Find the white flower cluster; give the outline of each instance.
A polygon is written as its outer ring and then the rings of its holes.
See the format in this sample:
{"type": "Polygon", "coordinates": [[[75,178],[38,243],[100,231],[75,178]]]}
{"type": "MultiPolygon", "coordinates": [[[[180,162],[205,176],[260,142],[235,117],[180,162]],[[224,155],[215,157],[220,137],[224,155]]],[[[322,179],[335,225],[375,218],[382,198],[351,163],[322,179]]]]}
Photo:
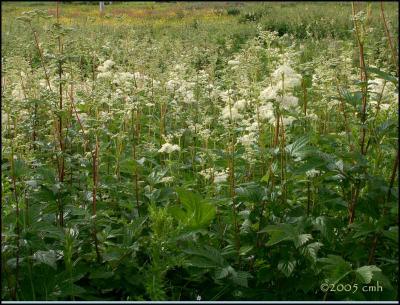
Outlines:
{"type": "MultiPolygon", "coordinates": [[[[184,103],[188,104],[192,104],[198,102],[194,94],[193,90],[196,84],[195,82],[184,79],[185,69],[186,71],[186,65],[180,64],[175,66],[169,74],[169,80],[165,84],[166,89],[173,97],[181,99],[184,103]]],[[[210,76],[204,71],[199,71],[197,79],[200,82],[204,82],[210,76]]]]}
{"type": "Polygon", "coordinates": [[[229,175],[228,173],[228,169],[222,171],[218,171],[214,172],[214,183],[217,184],[221,183],[226,182],[229,175]]]}
{"type": "Polygon", "coordinates": [[[321,173],[320,171],[315,169],[311,169],[311,170],[306,171],[306,176],[310,178],[314,178],[315,177],[321,173]]]}
{"type": "Polygon", "coordinates": [[[127,87],[131,85],[134,80],[134,74],[133,74],[129,72],[116,72],[114,75],[113,83],[122,87],[127,87]]]}
{"type": "Polygon", "coordinates": [[[269,121],[274,119],[274,111],[273,104],[269,102],[259,107],[259,115],[261,120],[269,121]]]}
{"type": "MultiPolygon", "coordinates": [[[[259,107],[259,113],[260,119],[267,121],[272,124],[275,122],[274,108],[273,101],[275,101],[279,107],[281,107],[286,110],[295,110],[298,106],[298,98],[290,94],[288,91],[293,90],[293,88],[300,85],[301,81],[301,74],[296,73],[289,65],[285,64],[278,67],[272,74],[272,84],[260,92],[259,98],[264,104],[259,107]]],[[[296,119],[292,117],[286,117],[282,119],[284,125],[290,125],[296,119]]]]}
{"type": "Polygon", "coordinates": [[[100,72],[97,76],[98,79],[109,78],[112,76],[111,69],[115,64],[115,62],[109,59],[102,64],[103,65],[98,66],[97,70],[100,72]]]}
{"type": "MultiPolygon", "coordinates": [[[[251,131],[247,134],[245,134],[240,137],[238,137],[237,142],[244,146],[245,151],[242,156],[242,158],[248,162],[250,164],[255,164],[256,160],[256,155],[257,155],[256,151],[256,147],[258,135],[259,134],[255,131],[251,131]]],[[[252,125],[254,124],[252,124],[245,129],[251,129],[252,125]]]]}
{"type": "Polygon", "coordinates": [[[214,174],[214,169],[212,168],[207,168],[203,170],[198,173],[202,176],[207,180],[209,180],[213,178],[214,174]]]}
{"type": "Polygon", "coordinates": [[[208,168],[199,172],[199,174],[203,176],[206,180],[210,180],[213,179],[213,181],[215,184],[219,184],[227,181],[229,174],[229,169],[221,170],[223,171],[218,171],[213,168],[208,168]]]}
{"type": "Polygon", "coordinates": [[[174,177],[170,176],[165,176],[167,177],[163,177],[160,181],[161,183],[165,183],[168,184],[173,182],[174,181],[174,177]]]}
{"type": "Polygon", "coordinates": [[[228,63],[228,65],[233,66],[239,65],[240,63],[240,61],[238,60],[229,60],[228,63]]]}
{"type": "Polygon", "coordinates": [[[368,81],[369,90],[372,94],[371,95],[370,105],[375,107],[376,110],[378,106],[378,100],[379,102],[379,108],[385,111],[389,109],[391,105],[398,101],[398,95],[395,85],[391,82],[389,82],[379,78],[377,78],[368,81]]]}
{"type": "Polygon", "coordinates": [[[168,143],[163,144],[161,148],[157,151],[160,153],[165,153],[169,154],[175,151],[180,151],[180,149],[179,145],[175,144],[171,144],[167,142],[168,143]]]}
{"type": "Polygon", "coordinates": [[[273,81],[278,84],[282,82],[285,89],[292,89],[297,86],[301,85],[301,75],[296,73],[289,65],[285,64],[280,66],[272,73],[273,81]]]}
{"type": "Polygon", "coordinates": [[[228,105],[224,107],[222,111],[222,119],[227,120],[237,121],[243,117],[242,114],[240,114],[238,109],[233,106],[230,106],[228,105]]]}
{"type": "Polygon", "coordinates": [[[220,93],[220,97],[226,104],[226,105],[222,110],[221,118],[224,120],[229,120],[236,121],[243,118],[243,116],[240,112],[244,111],[249,103],[249,102],[244,99],[242,99],[238,100],[232,104],[234,97],[234,93],[232,89],[230,89],[220,93]]]}
{"type": "Polygon", "coordinates": [[[24,93],[21,85],[19,84],[17,84],[13,90],[12,93],[12,97],[17,100],[23,100],[24,98],[24,93]]]}
{"type": "Polygon", "coordinates": [[[256,137],[256,133],[252,132],[248,134],[246,134],[242,136],[237,139],[237,142],[243,145],[243,146],[247,148],[252,146],[257,140],[256,137]]]}

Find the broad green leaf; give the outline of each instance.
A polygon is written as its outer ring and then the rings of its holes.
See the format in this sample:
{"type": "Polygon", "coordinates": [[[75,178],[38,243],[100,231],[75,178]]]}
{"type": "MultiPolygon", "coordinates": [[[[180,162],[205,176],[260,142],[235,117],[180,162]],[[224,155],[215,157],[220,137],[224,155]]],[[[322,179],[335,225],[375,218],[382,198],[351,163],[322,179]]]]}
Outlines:
{"type": "Polygon", "coordinates": [[[297,139],[297,140],[290,144],[285,147],[285,150],[289,155],[290,156],[294,158],[304,158],[306,155],[310,150],[307,146],[307,145],[309,141],[308,137],[304,136],[297,139]]]}
{"type": "Polygon", "coordinates": [[[305,244],[306,243],[313,238],[311,234],[301,234],[297,236],[293,239],[296,248],[298,248],[305,244]]]}
{"type": "Polygon", "coordinates": [[[267,246],[271,246],[281,242],[284,241],[293,239],[292,238],[292,236],[288,235],[285,231],[281,230],[271,230],[269,231],[265,231],[268,232],[270,235],[270,237],[267,243],[266,244],[267,246]]]}
{"type": "MultiPolygon", "coordinates": [[[[224,267],[228,265],[218,249],[214,248],[210,246],[203,246],[201,247],[195,247],[189,248],[182,250],[187,254],[192,255],[192,257],[200,257],[203,259],[198,259],[195,261],[196,263],[200,262],[200,264],[207,265],[208,263],[209,267],[224,267]]],[[[190,260],[189,263],[191,262],[190,260]]]]}
{"type": "Polygon", "coordinates": [[[195,230],[203,228],[209,225],[215,216],[216,210],[215,206],[205,202],[199,194],[182,189],[178,189],[178,194],[183,206],[183,208],[179,206],[173,206],[169,208],[171,215],[187,229],[190,230],[195,230]]]}
{"type": "Polygon", "coordinates": [[[33,257],[38,263],[42,263],[47,265],[54,269],[55,270],[57,270],[56,261],[56,254],[54,250],[50,250],[48,251],[38,251],[34,253],[33,257]]]}
{"type": "Polygon", "coordinates": [[[361,105],[362,99],[362,92],[357,91],[355,92],[351,92],[342,88],[340,88],[341,94],[347,103],[354,107],[356,107],[359,105],[361,105]]]}
{"type": "Polygon", "coordinates": [[[367,67],[366,70],[370,73],[376,74],[379,78],[384,79],[393,83],[396,85],[398,84],[398,79],[392,75],[386,72],[380,70],[380,69],[373,67],[367,67]]]}
{"type": "Polygon", "coordinates": [[[235,272],[235,270],[230,266],[228,266],[221,269],[218,269],[215,274],[215,278],[218,279],[226,278],[229,274],[234,274],[235,272]]]}
{"type": "Polygon", "coordinates": [[[373,273],[376,272],[381,272],[381,269],[374,265],[367,265],[369,266],[364,266],[359,268],[355,270],[355,272],[358,278],[361,282],[365,284],[369,284],[371,281],[373,277],[373,273]]]}
{"type": "Polygon", "coordinates": [[[379,282],[384,288],[385,289],[394,290],[394,288],[391,283],[389,279],[380,271],[372,271],[373,274],[372,279],[372,283],[370,284],[374,284],[375,282],[379,282]]]}
{"type": "Polygon", "coordinates": [[[105,279],[109,278],[113,276],[113,272],[109,271],[101,270],[94,270],[90,273],[89,278],[92,279],[105,279]]]}
{"type": "Polygon", "coordinates": [[[75,284],[70,284],[69,281],[65,281],[61,286],[60,284],[61,294],[60,296],[65,298],[69,296],[78,296],[85,293],[86,291],[84,288],[79,286],[75,284]]]}
{"type": "Polygon", "coordinates": [[[391,227],[387,230],[383,231],[383,235],[387,238],[397,243],[398,241],[399,232],[398,231],[398,226],[393,226],[395,227],[391,227]]]}
{"type": "Polygon", "coordinates": [[[253,248],[253,246],[251,245],[243,245],[245,246],[241,246],[239,253],[243,256],[250,252],[253,248]]]}
{"type": "Polygon", "coordinates": [[[27,174],[28,168],[23,160],[19,159],[15,159],[17,160],[14,160],[14,174],[17,178],[21,177],[25,174],[27,174]]]}
{"type": "Polygon", "coordinates": [[[350,226],[354,228],[354,233],[353,237],[356,238],[358,238],[366,236],[377,231],[376,225],[370,222],[364,222],[360,223],[354,223],[350,226]]]}
{"type": "Polygon", "coordinates": [[[337,283],[346,276],[352,271],[352,267],[350,263],[344,260],[341,256],[333,255],[329,255],[325,258],[322,258],[318,260],[323,263],[322,269],[323,269],[326,275],[329,282],[330,283],[337,283]]]}
{"type": "Polygon", "coordinates": [[[270,236],[268,241],[266,244],[267,246],[271,246],[281,242],[289,240],[293,242],[296,248],[300,247],[312,239],[311,234],[300,234],[299,229],[289,224],[279,224],[277,225],[269,225],[264,229],[258,232],[261,233],[267,232],[270,236]]]}
{"type": "Polygon", "coordinates": [[[187,261],[187,265],[200,268],[216,268],[220,266],[218,263],[207,258],[199,256],[194,256],[187,261]]]}
{"type": "Polygon", "coordinates": [[[135,160],[131,159],[126,159],[120,162],[120,172],[123,173],[133,175],[137,166],[137,164],[135,160]]]}
{"type": "Polygon", "coordinates": [[[277,268],[278,266],[278,270],[279,270],[287,277],[289,277],[291,275],[295,268],[296,264],[296,260],[283,260],[279,262],[277,268]]]}
{"type": "Polygon", "coordinates": [[[233,274],[232,277],[232,281],[236,284],[243,287],[248,287],[248,279],[251,278],[251,274],[247,272],[243,271],[238,271],[233,274]]]}
{"type": "Polygon", "coordinates": [[[182,203],[186,209],[195,210],[196,206],[200,201],[201,203],[202,198],[200,195],[192,191],[188,191],[188,190],[181,188],[176,189],[179,199],[182,203]]]}
{"type": "Polygon", "coordinates": [[[317,253],[319,250],[323,245],[322,243],[318,242],[313,242],[315,243],[311,243],[302,248],[301,249],[301,253],[305,256],[309,257],[314,262],[316,262],[317,258],[317,253]]]}

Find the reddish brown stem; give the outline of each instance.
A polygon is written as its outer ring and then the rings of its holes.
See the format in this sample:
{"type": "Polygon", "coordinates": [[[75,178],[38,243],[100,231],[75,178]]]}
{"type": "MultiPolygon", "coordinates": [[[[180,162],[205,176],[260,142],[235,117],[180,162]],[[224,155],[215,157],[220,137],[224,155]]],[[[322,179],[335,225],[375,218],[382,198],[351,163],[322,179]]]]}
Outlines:
{"type": "Polygon", "coordinates": [[[399,74],[399,69],[397,57],[396,53],[397,53],[393,45],[392,39],[390,34],[384,13],[383,2],[380,3],[381,9],[381,14],[383,21],[386,35],[388,39],[388,43],[391,51],[393,63],[395,65],[396,69],[397,75],[399,74]]]}
{"type": "Polygon", "coordinates": [[[99,148],[97,136],[96,135],[96,140],[95,149],[93,155],[93,183],[92,200],[92,204],[93,226],[93,235],[95,246],[97,261],[100,262],[100,254],[98,245],[97,232],[96,225],[97,203],[97,194],[98,172],[98,150],[99,148]]]}
{"type": "MultiPolygon", "coordinates": [[[[16,263],[15,278],[16,276],[15,286],[13,292],[13,299],[17,300],[16,299],[16,297],[18,286],[19,269],[20,247],[20,224],[19,217],[20,213],[19,206],[19,200],[17,190],[16,177],[15,173],[14,152],[14,146],[11,142],[11,154],[10,158],[11,174],[13,190],[14,199],[16,204],[16,237],[17,241],[16,244],[17,248],[16,253],[16,263]]],[[[15,139],[17,135],[16,128],[16,120],[14,117],[14,137],[15,139]]],[[[10,130],[10,117],[8,114],[8,126],[10,130]]]]}
{"type": "Polygon", "coordinates": [[[360,73],[360,79],[362,83],[362,104],[361,121],[362,125],[361,148],[361,152],[364,156],[366,152],[364,150],[366,131],[365,125],[366,119],[367,94],[367,83],[368,79],[366,69],[365,63],[364,46],[361,40],[359,29],[357,23],[355,19],[355,15],[356,15],[354,3],[352,3],[352,10],[354,21],[355,30],[357,41],[359,48],[360,73]]]}
{"type": "Polygon", "coordinates": [[[50,83],[50,79],[45,65],[44,62],[44,58],[43,53],[40,47],[39,39],[36,31],[31,27],[32,31],[34,36],[36,48],[37,48],[41,59],[41,65],[44,71],[46,80],[47,83],[50,91],[52,91],[50,83]]]}

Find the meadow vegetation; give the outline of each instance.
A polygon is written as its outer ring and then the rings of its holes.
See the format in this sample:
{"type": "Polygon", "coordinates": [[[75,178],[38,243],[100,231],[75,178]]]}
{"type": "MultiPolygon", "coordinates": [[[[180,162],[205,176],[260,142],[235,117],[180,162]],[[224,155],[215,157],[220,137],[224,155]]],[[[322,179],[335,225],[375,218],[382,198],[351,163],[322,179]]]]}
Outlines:
{"type": "Polygon", "coordinates": [[[2,222],[2,300],[172,300],[235,301],[246,300],[397,300],[398,286],[398,4],[385,2],[210,2],[112,2],[100,16],[97,4],[78,2],[2,2],[2,106],[1,110],[2,222]]]}

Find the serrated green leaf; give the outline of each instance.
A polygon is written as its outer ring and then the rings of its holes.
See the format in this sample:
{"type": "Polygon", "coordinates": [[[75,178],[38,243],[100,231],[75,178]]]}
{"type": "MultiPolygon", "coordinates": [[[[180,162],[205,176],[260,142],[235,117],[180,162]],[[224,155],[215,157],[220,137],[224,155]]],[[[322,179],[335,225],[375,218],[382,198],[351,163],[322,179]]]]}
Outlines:
{"type": "Polygon", "coordinates": [[[291,275],[295,268],[296,264],[296,260],[283,260],[279,262],[277,268],[278,266],[278,270],[279,270],[287,277],[289,277],[291,275]]]}
{"type": "Polygon", "coordinates": [[[177,191],[180,199],[183,205],[183,208],[179,206],[174,206],[169,208],[171,215],[187,229],[190,230],[195,230],[203,228],[209,225],[212,220],[215,216],[216,210],[215,206],[204,201],[199,194],[182,189],[178,189],[177,191]]]}
{"type": "Polygon", "coordinates": [[[304,136],[297,139],[297,140],[290,144],[285,147],[285,151],[289,154],[288,155],[294,158],[303,158],[309,151],[309,147],[308,149],[307,145],[309,141],[308,137],[304,136]]]}
{"type": "Polygon", "coordinates": [[[232,281],[236,284],[243,287],[248,287],[248,279],[252,277],[251,276],[250,273],[242,271],[238,271],[233,274],[232,277],[232,281]]]}
{"type": "Polygon", "coordinates": [[[215,278],[218,279],[226,278],[229,274],[234,274],[235,272],[235,270],[230,266],[226,266],[228,267],[222,268],[217,270],[215,274],[215,278]]]}
{"type": "Polygon", "coordinates": [[[361,282],[365,284],[369,284],[371,281],[373,277],[373,273],[376,272],[381,272],[381,269],[374,265],[370,265],[366,266],[363,266],[355,270],[357,277],[361,282]]]}
{"type": "Polygon", "coordinates": [[[304,247],[301,249],[301,253],[305,256],[309,257],[314,262],[316,262],[317,258],[317,253],[319,250],[323,245],[323,244],[319,242],[315,242],[310,244],[309,244],[304,247]]]}
{"type": "Polygon", "coordinates": [[[380,69],[373,67],[367,67],[366,70],[371,73],[375,74],[380,77],[378,78],[384,79],[393,83],[396,85],[398,84],[398,79],[392,75],[386,72],[380,70],[380,69]]]}
{"type": "Polygon", "coordinates": [[[109,271],[101,270],[95,270],[91,272],[89,276],[90,279],[107,279],[113,276],[113,272],[109,271]]]}
{"type": "Polygon", "coordinates": [[[201,267],[207,268],[210,267],[224,267],[228,265],[218,249],[214,248],[210,246],[202,246],[204,247],[188,248],[183,250],[183,252],[192,256],[192,259],[188,260],[189,264],[193,262],[201,267]],[[201,259],[198,258],[201,257],[201,259]]]}
{"type": "Polygon", "coordinates": [[[398,230],[398,226],[393,226],[395,227],[391,227],[387,230],[383,231],[383,235],[387,238],[397,243],[398,241],[399,234],[398,230]]]}
{"type": "Polygon", "coordinates": [[[297,236],[293,239],[296,248],[298,248],[305,244],[306,243],[313,238],[311,234],[301,234],[297,236]]]}
{"type": "Polygon", "coordinates": [[[322,269],[323,269],[326,275],[329,282],[330,283],[337,283],[351,272],[352,272],[352,268],[350,263],[344,260],[341,256],[333,255],[329,255],[325,258],[322,258],[318,260],[323,263],[322,269]]]}
{"type": "Polygon", "coordinates": [[[38,263],[42,263],[47,265],[49,266],[55,270],[57,269],[56,262],[56,254],[54,250],[50,250],[48,251],[38,251],[34,253],[33,257],[38,263]]]}

